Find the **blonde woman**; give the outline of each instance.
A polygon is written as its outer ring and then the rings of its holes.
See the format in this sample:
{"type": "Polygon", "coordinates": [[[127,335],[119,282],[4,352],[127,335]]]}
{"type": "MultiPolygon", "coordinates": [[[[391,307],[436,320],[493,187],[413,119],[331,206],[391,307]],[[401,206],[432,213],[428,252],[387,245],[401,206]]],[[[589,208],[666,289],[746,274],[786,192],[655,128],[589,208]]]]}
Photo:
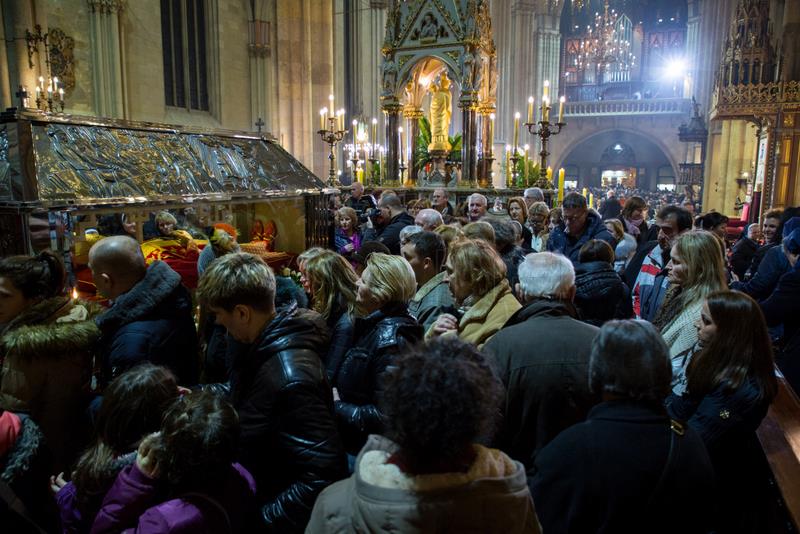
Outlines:
{"type": "Polygon", "coordinates": [[[338,368],[345,353],[352,346],[358,277],[349,262],[342,256],[330,250],[324,250],[305,262],[305,276],[311,289],[311,308],[323,316],[331,332],[331,339],[325,360],[326,370],[329,380],[333,379],[334,371],[338,368]]]}
{"type": "Polygon", "coordinates": [[[660,331],[670,350],[670,357],[675,357],[691,349],[698,342],[698,334],[695,325],[700,319],[704,299],[711,293],[727,289],[722,248],[717,237],[707,231],[695,230],[680,236],[673,245],[671,251],[671,259],[667,266],[670,287],[665,298],[654,319],[654,324],[660,331]]]}
{"type": "MultiPolygon", "coordinates": [[[[530,230],[531,240],[523,243],[523,247],[534,252],[542,252],[546,250],[550,227],[549,227],[551,211],[544,202],[534,202],[531,206],[528,212],[527,226],[530,230]]],[[[555,208],[558,212],[560,215],[560,208],[555,208]]]]}
{"type": "Polygon", "coordinates": [[[492,245],[480,239],[463,239],[453,243],[445,264],[446,278],[458,308],[459,317],[448,313],[442,314],[426,333],[426,337],[445,335],[455,335],[481,348],[505,323],[521,306],[512,293],[506,277],[506,266],[492,245]]]}
{"type": "Polygon", "coordinates": [[[355,322],[353,347],[349,349],[336,369],[332,371],[334,390],[335,410],[346,449],[351,454],[356,454],[364,444],[368,435],[383,432],[382,416],[377,406],[378,392],[382,382],[382,375],[397,355],[422,339],[422,329],[408,312],[407,305],[416,292],[416,279],[411,266],[403,257],[380,253],[372,253],[367,259],[366,267],[357,283],[357,305],[358,317],[355,322]]]}

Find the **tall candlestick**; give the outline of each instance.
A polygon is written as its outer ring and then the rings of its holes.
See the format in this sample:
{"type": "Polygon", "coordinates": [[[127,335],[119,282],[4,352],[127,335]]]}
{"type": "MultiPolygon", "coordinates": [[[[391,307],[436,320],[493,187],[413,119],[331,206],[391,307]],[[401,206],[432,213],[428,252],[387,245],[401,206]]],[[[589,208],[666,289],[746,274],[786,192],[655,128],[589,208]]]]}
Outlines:
{"type": "Polygon", "coordinates": [[[398,127],[399,139],[399,156],[400,164],[402,165],[404,160],[403,157],[404,150],[403,147],[403,129],[402,127],[398,127]]]}
{"type": "Polygon", "coordinates": [[[374,160],[375,154],[375,148],[377,140],[377,124],[378,122],[376,118],[373,118],[372,121],[372,157],[374,160]]]}
{"type": "Polygon", "coordinates": [[[334,95],[331,93],[328,98],[329,99],[329,103],[330,117],[334,118],[336,112],[334,104],[334,95]]]}
{"type": "Polygon", "coordinates": [[[528,108],[527,123],[531,124],[534,123],[534,98],[535,97],[531,96],[528,99],[528,108]]]}
{"type": "Polygon", "coordinates": [[[511,146],[506,144],[505,164],[506,162],[506,182],[508,183],[511,179],[512,174],[511,173],[511,162],[510,158],[511,152],[511,146]]]}
{"type": "Polygon", "coordinates": [[[560,206],[563,201],[564,196],[565,176],[565,172],[564,168],[560,168],[558,175],[558,195],[557,199],[560,206]]]}
{"type": "Polygon", "coordinates": [[[493,145],[494,137],[495,119],[496,117],[494,113],[492,113],[488,116],[490,117],[489,138],[489,152],[490,156],[493,155],[493,145]]]}
{"type": "Polygon", "coordinates": [[[549,94],[550,84],[549,80],[545,80],[544,82],[543,95],[543,99],[549,99],[549,94]]]}
{"type": "Polygon", "coordinates": [[[558,119],[558,123],[563,123],[563,113],[565,100],[565,96],[562,95],[559,99],[559,108],[558,119]]]}
{"type": "Polygon", "coordinates": [[[514,152],[516,153],[518,145],[519,131],[519,127],[520,113],[516,111],[514,118],[514,128],[513,137],[514,143],[513,141],[514,152]]]}

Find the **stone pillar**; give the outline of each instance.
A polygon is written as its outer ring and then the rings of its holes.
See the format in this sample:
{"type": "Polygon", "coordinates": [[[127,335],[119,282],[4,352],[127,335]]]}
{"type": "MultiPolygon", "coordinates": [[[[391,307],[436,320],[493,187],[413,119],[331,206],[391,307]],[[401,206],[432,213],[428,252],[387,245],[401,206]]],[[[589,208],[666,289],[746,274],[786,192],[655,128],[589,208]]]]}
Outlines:
{"type": "MultiPolygon", "coordinates": [[[[34,31],[35,24],[33,4],[30,0],[19,0],[21,1],[3,3],[2,9],[4,20],[4,30],[8,69],[9,85],[12,96],[20,85],[27,87],[29,98],[29,105],[34,108],[35,90],[39,76],[47,77],[43,44],[39,43],[39,54],[33,54],[33,67],[30,67],[26,39],[26,31],[34,31]]],[[[47,31],[46,20],[39,20],[43,33],[47,31]]],[[[43,12],[40,18],[45,17],[43,12]]]]}
{"type": "Polygon", "coordinates": [[[463,100],[459,102],[459,107],[462,112],[462,166],[461,181],[468,184],[474,188],[477,184],[478,175],[477,172],[477,120],[476,103],[472,100],[463,100]]]}
{"type": "Polygon", "coordinates": [[[124,97],[122,59],[121,54],[119,17],[125,6],[126,0],[87,0],[90,9],[89,36],[92,62],[91,66],[92,70],[93,91],[95,112],[101,117],[124,118],[124,97]]]}
{"type": "Polygon", "coordinates": [[[786,1],[784,5],[783,20],[783,26],[782,49],[783,54],[782,67],[782,79],[786,81],[795,80],[800,80],[800,51],[797,50],[797,44],[800,39],[800,10],[796,1],[786,1]]]}
{"type": "Polygon", "coordinates": [[[478,162],[478,170],[477,174],[478,186],[482,188],[487,188],[492,186],[492,178],[491,174],[493,169],[494,149],[490,140],[491,135],[490,128],[490,115],[495,112],[495,107],[483,107],[479,110],[480,118],[480,129],[479,133],[481,141],[482,150],[478,162]]]}
{"type": "Polygon", "coordinates": [[[266,0],[254,0],[251,5],[252,9],[249,22],[249,38],[248,45],[250,80],[250,127],[254,128],[259,119],[264,120],[267,132],[276,132],[277,128],[273,103],[270,95],[274,92],[270,90],[274,82],[270,59],[273,42],[273,21],[272,12],[268,7],[266,0]]]}
{"type": "Polygon", "coordinates": [[[403,117],[407,120],[403,130],[409,133],[409,140],[408,145],[409,149],[408,168],[406,175],[410,184],[417,185],[418,173],[416,155],[416,144],[419,134],[419,119],[425,114],[421,108],[407,107],[403,112],[403,117]]]}
{"type": "Polygon", "coordinates": [[[353,2],[357,9],[354,15],[353,55],[352,63],[355,67],[353,89],[354,114],[362,116],[368,123],[372,117],[376,117],[380,107],[379,79],[381,80],[381,64],[382,60],[381,47],[384,37],[388,0],[371,0],[367,2],[353,2]]]}
{"type": "Polygon", "coordinates": [[[687,5],[687,26],[685,56],[689,66],[688,72],[691,82],[690,94],[683,94],[683,98],[691,98],[696,90],[696,81],[701,74],[700,68],[702,59],[699,53],[700,31],[700,0],[688,0],[687,5]]]}
{"type": "Polygon", "coordinates": [[[398,129],[401,125],[401,117],[400,115],[401,107],[395,98],[394,100],[384,101],[383,106],[383,110],[385,114],[386,136],[386,162],[384,174],[385,180],[400,181],[399,158],[399,136],[398,129]]]}

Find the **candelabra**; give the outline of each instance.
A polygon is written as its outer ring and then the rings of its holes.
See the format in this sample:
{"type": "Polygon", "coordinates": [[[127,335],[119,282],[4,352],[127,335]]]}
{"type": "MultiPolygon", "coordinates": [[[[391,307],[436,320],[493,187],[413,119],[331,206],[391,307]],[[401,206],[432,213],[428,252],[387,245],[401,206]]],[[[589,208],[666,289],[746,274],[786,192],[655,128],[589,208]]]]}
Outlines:
{"type": "Polygon", "coordinates": [[[537,187],[544,189],[553,189],[553,185],[548,178],[547,173],[547,162],[549,154],[548,145],[550,137],[559,134],[561,130],[566,124],[563,120],[563,110],[564,98],[562,95],[560,102],[558,120],[555,124],[549,121],[551,106],[546,96],[541,107],[542,118],[538,123],[534,122],[526,122],[524,125],[530,134],[539,136],[541,142],[539,178],[534,184],[537,187]]]}
{"type": "MultiPolygon", "coordinates": [[[[48,77],[46,86],[44,76],[39,77],[35,92],[35,97],[36,107],[43,111],[52,113],[58,111],[63,112],[64,108],[64,89],[59,87],[59,82],[58,77],[51,77],[50,47],[48,43],[50,32],[42,33],[41,26],[37,24],[34,28],[34,32],[26,31],[26,37],[29,67],[34,68],[33,56],[39,52],[39,43],[44,44],[44,51],[45,69],[48,77]],[[53,98],[58,94],[58,99],[53,98]]],[[[25,89],[25,93],[27,97],[27,90],[25,89]]]]}
{"type": "Polygon", "coordinates": [[[518,180],[519,176],[518,163],[522,158],[521,158],[516,150],[515,150],[510,158],[512,165],[512,173],[511,171],[512,178],[511,187],[516,187],[520,185],[518,180]]]}
{"type": "Polygon", "coordinates": [[[335,116],[329,116],[327,119],[328,124],[327,128],[319,130],[318,133],[323,141],[329,145],[329,153],[328,158],[330,163],[328,185],[330,187],[337,187],[339,184],[336,173],[335,157],[335,148],[337,143],[341,142],[348,131],[342,128],[341,120],[335,116]]]}
{"type": "Polygon", "coordinates": [[[404,174],[406,170],[408,168],[405,164],[405,162],[401,159],[399,166],[400,176],[399,184],[401,187],[404,183],[404,174]]]}

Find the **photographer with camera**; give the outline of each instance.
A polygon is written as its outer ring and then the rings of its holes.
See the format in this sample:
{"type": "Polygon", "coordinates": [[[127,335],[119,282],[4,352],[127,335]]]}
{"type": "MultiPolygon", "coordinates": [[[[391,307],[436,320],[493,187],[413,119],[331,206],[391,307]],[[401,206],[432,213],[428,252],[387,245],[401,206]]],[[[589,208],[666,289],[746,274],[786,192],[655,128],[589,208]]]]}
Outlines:
{"type": "Polygon", "coordinates": [[[346,200],[346,206],[355,210],[360,217],[365,216],[366,212],[376,207],[375,201],[371,195],[365,194],[364,184],[355,181],[352,185],[350,197],[346,200]]]}
{"type": "Polygon", "coordinates": [[[378,204],[378,209],[368,212],[367,228],[364,234],[364,241],[376,241],[383,244],[395,255],[400,255],[400,241],[399,236],[400,232],[405,226],[414,225],[414,219],[406,212],[400,199],[396,194],[383,194],[378,204]]]}

